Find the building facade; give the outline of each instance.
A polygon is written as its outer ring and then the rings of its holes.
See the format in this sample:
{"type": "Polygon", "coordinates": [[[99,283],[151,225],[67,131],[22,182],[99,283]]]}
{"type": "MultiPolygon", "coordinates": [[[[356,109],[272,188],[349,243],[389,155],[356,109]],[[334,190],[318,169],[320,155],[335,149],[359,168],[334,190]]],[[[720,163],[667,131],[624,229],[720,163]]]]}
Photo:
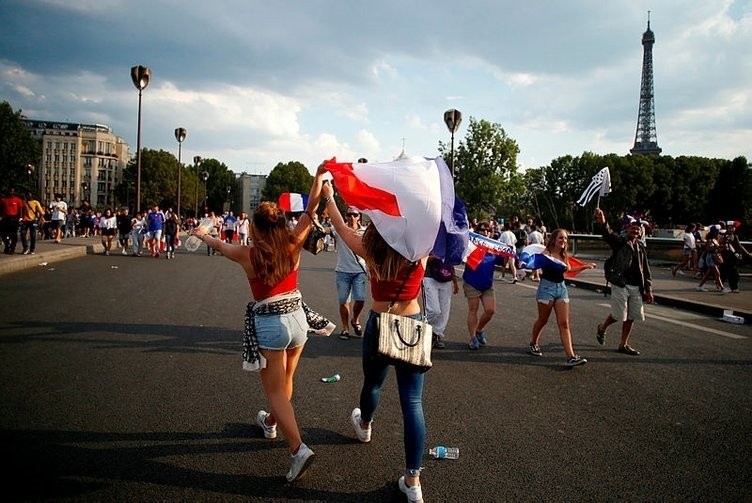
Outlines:
{"type": "Polygon", "coordinates": [[[261,201],[261,194],[266,182],[266,175],[254,175],[243,172],[236,179],[236,190],[239,197],[236,197],[234,209],[237,213],[244,211],[250,215],[257,209],[261,201]]]}
{"type": "Polygon", "coordinates": [[[26,120],[26,124],[33,137],[41,140],[42,149],[40,165],[37,169],[39,198],[45,202],[54,201],[54,195],[60,193],[68,204],[77,207],[86,199],[94,207],[101,210],[108,207],[114,208],[121,202],[117,200],[115,188],[122,179],[122,175],[131,157],[129,146],[124,140],[113,133],[110,127],[103,125],[31,120],[26,120]]]}

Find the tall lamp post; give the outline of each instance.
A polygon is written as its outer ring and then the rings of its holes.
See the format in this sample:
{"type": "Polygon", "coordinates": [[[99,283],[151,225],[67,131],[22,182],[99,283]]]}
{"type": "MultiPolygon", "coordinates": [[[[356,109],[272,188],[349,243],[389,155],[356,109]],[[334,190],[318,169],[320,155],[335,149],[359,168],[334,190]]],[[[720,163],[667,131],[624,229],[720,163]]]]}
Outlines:
{"type": "Polygon", "coordinates": [[[226,201],[228,205],[228,213],[232,210],[232,206],[230,202],[230,197],[231,187],[232,186],[228,185],[226,187],[227,196],[226,201]]]}
{"type": "Polygon", "coordinates": [[[204,203],[203,205],[206,209],[208,200],[207,187],[207,181],[209,177],[209,172],[205,170],[205,171],[202,172],[202,178],[204,182],[204,203]]]}
{"type": "Polygon", "coordinates": [[[180,219],[181,212],[181,191],[182,169],[181,155],[182,153],[182,143],[185,139],[187,135],[187,130],[184,128],[175,128],[175,137],[179,144],[178,169],[177,201],[177,214],[180,219]]]}
{"type": "Polygon", "coordinates": [[[449,109],[444,114],[444,121],[451,134],[450,166],[453,179],[455,178],[454,157],[454,134],[459,128],[462,118],[461,112],[455,109],[449,109]]]}
{"type": "Polygon", "coordinates": [[[151,72],[149,68],[139,65],[131,68],[131,75],[133,83],[139,92],[138,107],[137,144],[137,169],[136,192],[136,211],[141,211],[141,112],[142,92],[149,84],[151,76],[151,72]]]}
{"type": "Polygon", "coordinates": [[[197,221],[199,217],[198,210],[198,190],[199,168],[203,160],[200,156],[195,156],[193,160],[196,167],[196,176],[195,197],[194,201],[195,205],[194,217],[197,221]]]}
{"type": "Polygon", "coordinates": [[[31,164],[27,164],[26,169],[28,177],[28,187],[26,191],[31,192],[32,188],[32,184],[31,179],[34,172],[34,166],[31,164]]]}

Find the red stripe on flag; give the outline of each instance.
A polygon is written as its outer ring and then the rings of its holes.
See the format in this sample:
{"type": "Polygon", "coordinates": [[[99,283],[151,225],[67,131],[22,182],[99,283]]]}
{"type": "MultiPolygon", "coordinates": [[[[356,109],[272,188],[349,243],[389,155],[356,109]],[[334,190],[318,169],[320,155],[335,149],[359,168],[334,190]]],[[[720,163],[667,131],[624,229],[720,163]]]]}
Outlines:
{"type": "MultiPolygon", "coordinates": [[[[574,257],[568,257],[568,261],[570,269],[579,266],[585,265],[586,263],[574,257]]],[[[571,270],[565,271],[565,277],[572,278],[579,274],[579,273],[583,271],[571,272],[571,270]]]]}
{"type": "Polygon", "coordinates": [[[388,215],[399,217],[401,214],[396,196],[390,192],[371,186],[360,180],[354,172],[352,163],[337,163],[335,158],[326,162],[326,168],[333,176],[337,189],[348,204],[363,210],[379,210],[388,215]]]}

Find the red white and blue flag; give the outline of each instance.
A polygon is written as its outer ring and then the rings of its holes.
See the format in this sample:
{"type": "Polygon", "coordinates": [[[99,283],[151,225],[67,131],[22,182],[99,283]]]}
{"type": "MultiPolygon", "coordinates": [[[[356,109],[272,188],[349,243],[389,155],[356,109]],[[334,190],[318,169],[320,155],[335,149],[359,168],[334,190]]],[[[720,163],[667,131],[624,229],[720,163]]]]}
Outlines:
{"type": "Polygon", "coordinates": [[[346,203],[359,209],[368,216],[386,242],[408,260],[414,261],[432,254],[440,258],[450,265],[456,265],[461,262],[468,240],[468,223],[464,205],[456,198],[451,174],[442,157],[432,159],[416,156],[382,163],[338,163],[335,158],[326,162],[326,168],[332,175],[336,188],[346,203]]]}
{"type": "Polygon", "coordinates": [[[278,205],[284,212],[303,212],[306,208],[308,200],[308,195],[304,195],[297,193],[291,193],[283,193],[279,196],[278,205]]]}
{"type": "Polygon", "coordinates": [[[516,258],[516,251],[514,247],[496,240],[471,232],[470,231],[468,247],[465,254],[464,261],[468,267],[475,270],[482,260],[486,253],[490,253],[506,257],[516,258]]]}
{"type": "MultiPolygon", "coordinates": [[[[566,270],[565,277],[572,278],[579,274],[581,270],[574,272],[567,270],[567,264],[551,256],[544,254],[545,246],[541,244],[532,244],[527,246],[521,251],[519,259],[525,269],[532,270],[544,267],[552,267],[561,270],[566,270]]],[[[586,263],[574,257],[568,257],[569,269],[584,265],[586,263]]]]}

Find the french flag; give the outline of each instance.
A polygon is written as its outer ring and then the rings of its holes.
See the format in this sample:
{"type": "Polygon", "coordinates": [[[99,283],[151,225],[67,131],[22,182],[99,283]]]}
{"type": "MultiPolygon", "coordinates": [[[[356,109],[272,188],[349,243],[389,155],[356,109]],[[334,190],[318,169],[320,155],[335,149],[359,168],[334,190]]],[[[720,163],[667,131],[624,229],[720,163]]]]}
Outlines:
{"type": "MultiPolygon", "coordinates": [[[[524,265],[526,269],[532,270],[541,268],[545,266],[563,270],[580,266],[586,263],[574,257],[568,257],[569,266],[562,261],[550,256],[544,254],[545,246],[541,244],[533,244],[527,246],[521,251],[519,259],[524,265]]],[[[565,277],[572,278],[579,274],[582,270],[575,272],[568,270],[564,273],[565,277]]]]}
{"type": "Polygon", "coordinates": [[[341,196],[347,204],[358,208],[369,217],[387,243],[408,260],[413,261],[426,257],[431,253],[453,266],[461,263],[468,241],[468,222],[464,204],[456,197],[451,174],[442,157],[428,158],[413,156],[382,163],[338,163],[335,158],[326,162],[326,169],[331,173],[335,185],[341,196]]]}
{"type": "Polygon", "coordinates": [[[512,258],[516,258],[516,252],[515,248],[505,243],[471,232],[470,231],[468,247],[465,254],[464,261],[469,268],[475,270],[482,260],[486,253],[512,258]]]}
{"type": "Polygon", "coordinates": [[[308,195],[304,195],[297,193],[291,193],[283,193],[279,196],[278,205],[284,212],[301,212],[306,210],[308,199],[308,195]]]}

